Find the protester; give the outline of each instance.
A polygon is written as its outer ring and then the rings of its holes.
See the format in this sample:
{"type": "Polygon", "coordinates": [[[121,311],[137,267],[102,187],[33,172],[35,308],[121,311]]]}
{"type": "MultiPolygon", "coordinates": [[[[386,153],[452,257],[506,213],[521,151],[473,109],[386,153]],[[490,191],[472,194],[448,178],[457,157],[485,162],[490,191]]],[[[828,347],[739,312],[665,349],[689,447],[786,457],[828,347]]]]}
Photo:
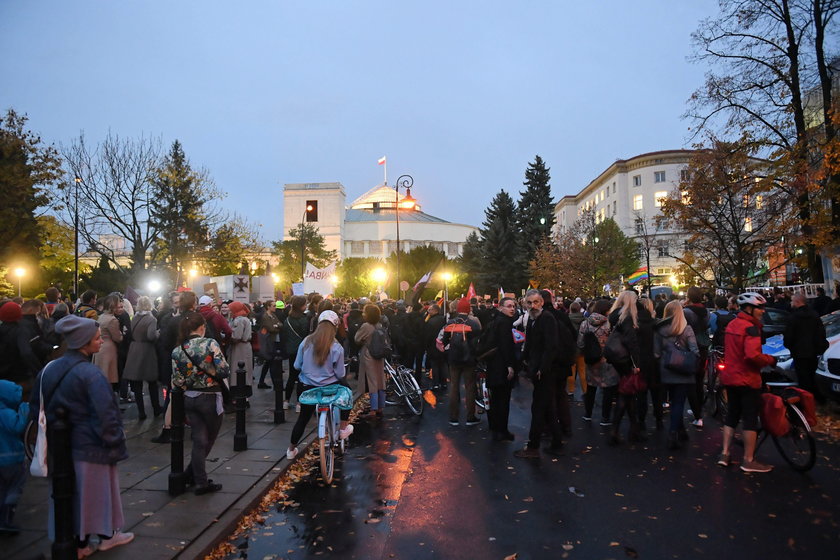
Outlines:
{"type": "Polygon", "coordinates": [[[137,312],[132,320],[132,340],[124,373],[124,377],[130,384],[138,411],[138,417],[141,421],[146,419],[146,415],[143,391],[143,382],[147,384],[149,391],[149,396],[154,415],[159,416],[162,411],[158,394],[158,372],[155,345],[158,335],[157,322],[151,311],[152,306],[151,301],[147,296],[141,296],[137,303],[137,312]]]}
{"type": "Polygon", "coordinates": [[[26,478],[24,447],[22,438],[29,416],[29,403],[22,400],[22,386],[3,378],[0,382],[0,536],[15,536],[21,531],[14,524],[14,518],[26,478]]]}
{"type": "Polygon", "coordinates": [[[514,436],[508,428],[510,401],[516,365],[515,351],[512,333],[513,316],[515,315],[515,300],[505,297],[499,302],[498,313],[486,328],[490,331],[488,335],[496,351],[487,359],[487,385],[490,391],[490,407],[488,413],[488,422],[493,441],[514,441],[514,436]]]}
{"type": "Polygon", "coordinates": [[[480,423],[476,416],[475,346],[481,331],[481,326],[477,319],[470,316],[471,308],[469,300],[461,297],[456,306],[456,315],[450,319],[444,328],[443,343],[444,347],[448,347],[447,354],[450,380],[448,396],[449,420],[450,425],[458,426],[461,402],[460,387],[462,380],[465,388],[466,426],[472,426],[480,423]]]}
{"type": "Polygon", "coordinates": [[[707,309],[703,303],[703,293],[699,287],[693,286],[688,288],[687,295],[688,301],[684,308],[684,314],[695,335],[700,353],[697,368],[695,372],[695,386],[688,396],[694,419],[691,424],[698,428],[703,428],[702,407],[704,390],[703,385],[705,374],[705,367],[711,344],[711,339],[709,335],[710,317],[707,309]]]}
{"type": "Polygon", "coordinates": [[[792,312],[785,329],[783,340],[785,348],[790,351],[799,386],[813,394],[817,402],[824,403],[825,398],[820,391],[815,379],[817,366],[820,355],[828,349],[829,345],[827,340],[825,326],[816,312],[808,307],[806,295],[797,292],[792,298],[791,304],[792,312]]]}
{"type": "MultiPolygon", "coordinates": [[[[102,370],[88,360],[98,352],[104,343],[97,322],[70,314],[56,323],[56,332],[64,337],[68,349],[64,356],[50,363],[40,374],[33,390],[30,406],[30,421],[36,421],[42,393],[48,424],[56,421],[55,411],[62,407],[67,413],[71,431],[70,442],[75,475],[74,520],[79,558],[84,558],[97,550],[103,551],[132,542],[134,534],[120,531],[125,522],[122,506],[117,462],[127,458],[125,436],[116,395],[102,370]]],[[[51,539],[55,538],[53,527],[54,512],[51,505],[49,530],[51,539]]]]}
{"type": "MultiPolygon", "coordinates": [[[[638,296],[635,291],[627,290],[621,293],[610,309],[609,320],[612,331],[616,331],[621,343],[628,355],[628,359],[612,363],[619,375],[619,384],[621,378],[640,371],[640,345],[638,336],[639,326],[638,308],[637,304],[638,296]]],[[[611,444],[619,444],[623,441],[620,435],[620,428],[622,419],[626,411],[630,425],[628,436],[629,441],[638,442],[646,440],[646,436],[642,433],[637,411],[638,395],[619,392],[617,396],[617,402],[614,414],[610,440],[611,444]]]]}
{"type": "Polygon", "coordinates": [[[590,315],[582,322],[579,332],[577,343],[582,355],[585,353],[587,336],[594,336],[599,348],[600,353],[595,361],[586,363],[586,375],[587,391],[584,396],[584,421],[591,422],[597,392],[599,388],[602,394],[601,417],[600,426],[608,426],[612,425],[612,407],[617,395],[618,374],[614,367],[603,358],[603,351],[610,332],[610,326],[607,316],[610,306],[609,300],[599,299],[590,303],[590,315]]]}
{"type": "MultiPolygon", "coordinates": [[[[289,375],[284,388],[284,396],[283,409],[289,409],[293,394],[299,395],[298,386],[299,371],[295,366],[298,349],[305,338],[309,333],[309,326],[308,319],[305,313],[306,301],[305,296],[293,296],[290,303],[291,309],[283,324],[283,338],[285,351],[289,359],[289,375]]],[[[295,408],[296,412],[300,412],[301,406],[298,402],[295,408]]]]}
{"type": "Polygon", "coordinates": [[[123,305],[118,296],[112,294],[105,297],[103,304],[103,311],[98,320],[102,335],[102,341],[101,350],[94,354],[93,361],[103,373],[112,386],[116,391],[119,383],[118,366],[118,344],[122,341],[123,336],[117,315],[123,313],[123,305]]]}
{"type": "Polygon", "coordinates": [[[383,358],[374,358],[370,352],[370,344],[377,329],[384,332],[384,327],[381,323],[381,312],[378,306],[369,303],[363,310],[365,323],[360,326],[355,336],[355,342],[361,349],[359,353],[359,393],[370,393],[370,399],[371,417],[382,418],[385,405],[385,389],[386,383],[383,358]]]}
{"type": "Polygon", "coordinates": [[[231,325],[232,331],[228,348],[228,359],[233,371],[229,385],[234,386],[238,385],[237,374],[240,364],[244,364],[245,372],[245,385],[251,388],[253,384],[253,349],[251,344],[252,332],[252,326],[248,316],[247,306],[243,302],[234,301],[229,304],[229,309],[232,320],[231,325]]]}

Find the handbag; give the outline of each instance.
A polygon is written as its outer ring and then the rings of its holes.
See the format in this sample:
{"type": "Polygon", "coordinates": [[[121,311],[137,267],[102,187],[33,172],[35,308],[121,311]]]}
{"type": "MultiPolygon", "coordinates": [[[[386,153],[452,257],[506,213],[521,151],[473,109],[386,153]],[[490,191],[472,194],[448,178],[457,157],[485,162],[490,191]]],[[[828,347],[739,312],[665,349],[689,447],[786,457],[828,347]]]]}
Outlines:
{"type": "Polygon", "coordinates": [[[647,383],[639,370],[635,366],[631,358],[632,370],[630,374],[620,377],[618,387],[619,394],[630,395],[634,395],[646,391],[647,387],[647,383]]]}
{"type": "MultiPolygon", "coordinates": [[[[45,401],[43,393],[43,384],[44,376],[47,371],[46,367],[41,375],[41,379],[39,385],[39,392],[40,396],[39,409],[37,424],[38,428],[32,460],[30,466],[30,475],[37,477],[49,477],[48,454],[47,427],[47,422],[45,408],[45,401]]],[[[54,395],[63,380],[66,376],[80,361],[65,370],[52,392],[50,398],[54,395]]]]}
{"type": "Polygon", "coordinates": [[[669,350],[666,355],[664,364],[665,368],[677,374],[687,375],[692,375],[697,371],[698,367],[699,359],[697,355],[689,350],[681,348],[675,340],[669,345],[669,350]]]}
{"type": "Polygon", "coordinates": [[[603,350],[603,355],[607,362],[611,364],[622,364],[630,361],[630,355],[621,338],[621,335],[617,329],[615,329],[610,333],[603,350]]]}

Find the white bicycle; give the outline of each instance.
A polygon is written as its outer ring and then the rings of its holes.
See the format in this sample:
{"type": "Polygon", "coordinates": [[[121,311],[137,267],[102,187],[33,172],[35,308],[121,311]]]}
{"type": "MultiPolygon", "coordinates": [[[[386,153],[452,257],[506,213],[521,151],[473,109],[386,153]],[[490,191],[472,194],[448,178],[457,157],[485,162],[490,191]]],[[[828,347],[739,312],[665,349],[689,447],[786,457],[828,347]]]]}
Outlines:
{"type": "Polygon", "coordinates": [[[336,451],[340,454],[344,453],[346,440],[340,437],[340,410],[350,410],[352,406],[352,392],[347,386],[337,384],[320,387],[316,387],[303,392],[299,397],[299,402],[316,406],[316,411],[318,415],[318,434],[320,449],[320,465],[323,479],[328,485],[333,481],[336,451]]]}

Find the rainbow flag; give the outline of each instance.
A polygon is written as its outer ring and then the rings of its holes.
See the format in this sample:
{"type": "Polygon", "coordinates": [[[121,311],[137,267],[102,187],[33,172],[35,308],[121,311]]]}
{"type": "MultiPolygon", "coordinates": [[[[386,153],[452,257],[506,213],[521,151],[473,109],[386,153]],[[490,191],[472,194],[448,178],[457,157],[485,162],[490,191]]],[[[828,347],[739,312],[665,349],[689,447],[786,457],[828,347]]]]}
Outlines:
{"type": "Polygon", "coordinates": [[[627,282],[631,285],[633,285],[639,281],[645,279],[649,278],[647,266],[643,266],[638,269],[627,278],[627,282]]]}

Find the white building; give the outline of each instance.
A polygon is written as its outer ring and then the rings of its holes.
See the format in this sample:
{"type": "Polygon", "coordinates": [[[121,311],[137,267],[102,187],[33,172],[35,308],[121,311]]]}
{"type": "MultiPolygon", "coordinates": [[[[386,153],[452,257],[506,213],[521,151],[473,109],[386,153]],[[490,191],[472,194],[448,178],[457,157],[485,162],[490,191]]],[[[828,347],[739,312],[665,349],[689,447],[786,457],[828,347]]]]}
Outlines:
{"type": "Polygon", "coordinates": [[[577,194],[562,197],[555,206],[556,225],[558,229],[571,227],[584,209],[593,208],[597,221],[612,217],[627,237],[638,240],[646,231],[637,219],[643,219],[648,235],[655,234],[654,247],[651,253],[651,276],[670,276],[678,263],[670,254],[682,255],[685,236],[678,232],[662,229],[657,230],[655,219],[660,214],[661,200],[677,189],[681,179],[687,171],[687,164],[695,151],[689,150],[669,150],[642,154],[626,160],[617,160],[602,172],[577,194]]]}
{"type": "MultiPolygon", "coordinates": [[[[401,191],[398,195],[394,188],[386,185],[378,185],[354,200],[349,207],[345,205],[346,196],[342,183],[306,183],[286,184],[284,188],[284,216],[283,235],[284,241],[290,239],[289,232],[305,222],[314,224],[325,239],[326,249],[337,250],[340,258],[355,257],[372,257],[385,258],[396,251],[397,223],[396,207],[397,195],[401,201],[406,197],[401,191]],[[313,207],[313,212],[306,213],[307,206],[313,207]]],[[[477,227],[449,222],[422,212],[419,203],[412,209],[399,207],[399,228],[400,246],[405,253],[418,246],[429,245],[440,250],[449,258],[458,257],[462,252],[464,243],[471,232],[477,231],[477,227]]]]}

